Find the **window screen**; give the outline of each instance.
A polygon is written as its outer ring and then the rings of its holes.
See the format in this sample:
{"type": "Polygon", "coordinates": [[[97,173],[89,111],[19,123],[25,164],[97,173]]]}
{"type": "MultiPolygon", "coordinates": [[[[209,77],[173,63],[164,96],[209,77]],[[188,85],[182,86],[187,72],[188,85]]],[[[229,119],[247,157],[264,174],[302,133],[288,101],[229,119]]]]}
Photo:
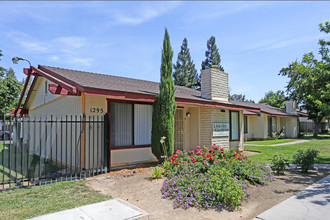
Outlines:
{"type": "Polygon", "coordinates": [[[230,116],[231,122],[231,131],[230,129],[231,133],[231,140],[239,140],[239,112],[230,112],[231,118],[230,116]]]}
{"type": "Polygon", "coordinates": [[[133,109],[133,105],[128,103],[115,103],[110,103],[111,122],[110,120],[111,126],[111,147],[129,146],[133,145],[133,120],[132,115],[133,109]]]}
{"type": "Polygon", "coordinates": [[[152,105],[140,104],[134,104],[134,145],[147,145],[151,144],[151,139],[152,119],[152,105]]]}

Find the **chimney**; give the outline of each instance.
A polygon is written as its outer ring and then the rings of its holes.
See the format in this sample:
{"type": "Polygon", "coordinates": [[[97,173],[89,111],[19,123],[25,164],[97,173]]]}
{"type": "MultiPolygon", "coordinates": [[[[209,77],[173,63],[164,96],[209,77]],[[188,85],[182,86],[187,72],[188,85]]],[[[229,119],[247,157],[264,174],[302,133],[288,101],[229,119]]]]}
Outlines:
{"type": "Polygon", "coordinates": [[[297,113],[296,108],[296,102],[293,100],[289,100],[285,102],[286,106],[286,112],[290,114],[295,114],[297,113]]]}
{"type": "Polygon", "coordinates": [[[202,98],[208,99],[213,101],[217,101],[228,102],[229,89],[228,86],[228,73],[219,70],[219,67],[216,65],[212,65],[211,68],[205,69],[201,71],[201,94],[202,98]]]}

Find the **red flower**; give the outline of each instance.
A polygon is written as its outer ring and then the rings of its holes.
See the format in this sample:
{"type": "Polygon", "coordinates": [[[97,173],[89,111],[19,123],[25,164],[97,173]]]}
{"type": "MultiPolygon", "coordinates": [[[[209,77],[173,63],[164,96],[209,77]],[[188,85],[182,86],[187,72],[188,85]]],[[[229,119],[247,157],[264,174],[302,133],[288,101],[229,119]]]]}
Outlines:
{"type": "Polygon", "coordinates": [[[235,157],[237,154],[237,152],[235,152],[234,155],[235,157]]]}
{"type": "Polygon", "coordinates": [[[223,151],[223,148],[220,148],[221,151],[223,151]]]}
{"type": "Polygon", "coordinates": [[[238,156],[237,159],[240,160],[241,160],[241,156],[238,156]]]}
{"type": "Polygon", "coordinates": [[[226,160],[226,158],[223,158],[223,160],[226,160]]]}
{"type": "Polygon", "coordinates": [[[183,164],[188,163],[186,161],[182,161],[183,164]]]}
{"type": "Polygon", "coordinates": [[[218,161],[215,161],[216,164],[218,164],[218,161]]]}
{"type": "Polygon", "coordinates": [[[212,159],[214,158],[210,157],[210,161],[214,160],[212,159]]]}
{"type": "Polygon", "coordinates": [[[178,165],[179,161],[176,161],[176,165],[178,165]]]}

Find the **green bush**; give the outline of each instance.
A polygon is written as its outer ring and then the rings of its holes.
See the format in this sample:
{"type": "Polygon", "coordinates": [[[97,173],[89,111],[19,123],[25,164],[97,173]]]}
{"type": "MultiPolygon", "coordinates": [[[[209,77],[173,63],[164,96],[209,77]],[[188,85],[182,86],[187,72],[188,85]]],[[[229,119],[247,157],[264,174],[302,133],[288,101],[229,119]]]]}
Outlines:
{"type": "Polygon", "coordinates": [[[286,166],[289,166],[289,159],[281,154],[276,153],[273,157],[271,163],[271,168],[277,175],[280,174],[284,173],[284,170],[286,166]]]}
{"type": "Polygon", "coordinates": [[[315,149],[308,149],[304,151],[302,150],[298,150],[296,154],[293,155],[293,164],[294,164],[301,167],[302,171],[302,172],[307,173],[308,171],[309,170],[314,168],[313,166],[315,162],[315,158],[319,153],[319,151],[315,149]]]}
{"type": "Polygon", "coordinates": [[[283,138],[285,135],[284,127],[278,132],[273,132],[271,133],[271,137],[273,140],[277,140],[283,138]]]}
{"type": "Polygon", "coordinates": [[[273,180],[271,169],[262,164],[254,162],[234,151],[227,151],[214,145],[207,147],[201,147],[197,146],[195,150],[183,151],[178,150],[169,160],[163,163],[164,174],[167,178],[164,182],[161,191],[164,198],[169,198],[174,200],[174,207],[180,207],[186,209],[190,207],[203,208],[211,208],[220,209],[224,207],[230,209],[239,208],[240,202],[249,195],[247,188],[250,183],[255,184],[263,184],[273,180]]]}
{"type": "Polygon", "coordinates": [[[164,171],[162,167],[157,166],[152,168],[153,176],[156,180],[157,179],[162,178],[164,171]]]}

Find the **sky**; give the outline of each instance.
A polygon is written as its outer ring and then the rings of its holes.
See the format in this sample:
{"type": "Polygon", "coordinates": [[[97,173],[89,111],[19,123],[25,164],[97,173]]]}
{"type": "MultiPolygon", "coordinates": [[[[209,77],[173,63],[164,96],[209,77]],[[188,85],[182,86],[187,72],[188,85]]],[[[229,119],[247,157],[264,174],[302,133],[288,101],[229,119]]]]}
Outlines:
{"type": "Polygon", "coordinates": [[[282,68],[286,67],[293,61],[301,59],[304,53],[311,52],[318,53],[318,39],[328,38],[325,34],[320,33],[318,25],[330,20],[330,2],[295,1],[291,2],[249,1],[236,2],[216,1],[201,2],[177,1],[130,2],[82,1],[54,2],[50,1],[24,2],[15,1],[11,2],[0,1],[0,48],[4,56],[0,58],[0,66],[7,68],[12,67],[16,73],[17,78],[21,80],[26,77],[23,73],[23,68],[28,67],[28,62],[21,61],[17,64],[13,64],[11,59],[16,56],[28,59],[33,66],[45,65],[140,79],[160,82],[161,53],[165,27],[168,29],[173,52],[173,65],[176,61],[183,39],[187,38],[192,58],[200,74],[201,64],[205,59],[206,43],[211,36],[215,36],[221,59],[221,64],[229,75],[230,94],[243,94],[248,98],[257,102],[270,90],[284,90],[289,78],[277,75],[282,68]]]}

